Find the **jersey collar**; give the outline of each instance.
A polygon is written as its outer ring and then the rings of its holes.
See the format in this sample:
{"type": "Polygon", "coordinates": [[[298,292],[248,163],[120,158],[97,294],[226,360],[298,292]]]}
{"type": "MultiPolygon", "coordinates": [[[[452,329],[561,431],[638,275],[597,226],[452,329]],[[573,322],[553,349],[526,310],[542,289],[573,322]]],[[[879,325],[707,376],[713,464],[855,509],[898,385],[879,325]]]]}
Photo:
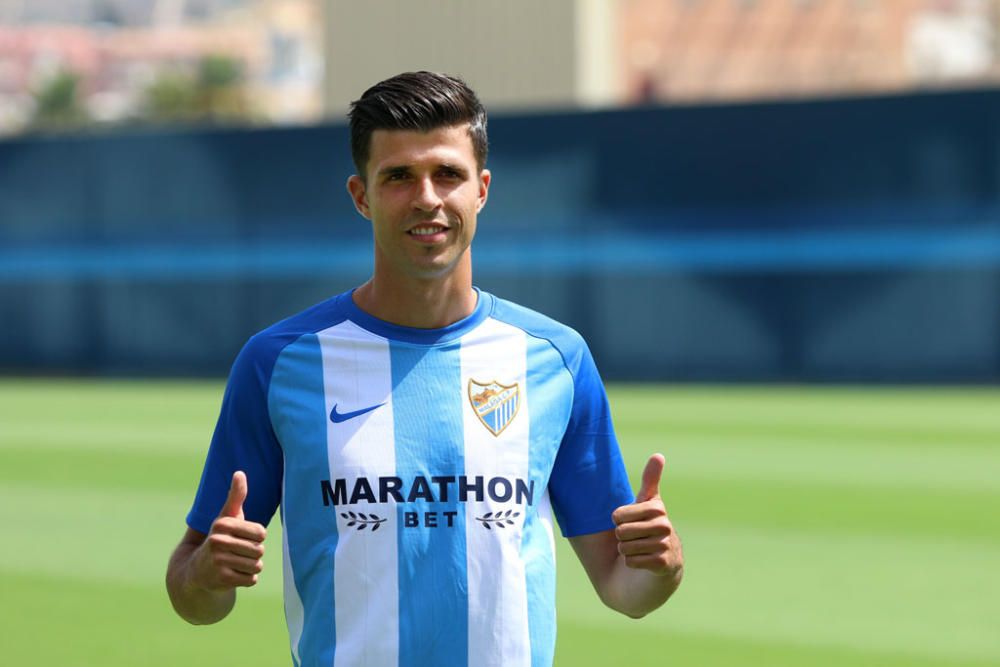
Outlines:
{"type": "Polygon", "coordinates": [[[374,334],[391,340],[421,345],[431,345],[449,342],[459,338],[476,327],[488,317],[493,305],[493,296],[474,287],[477,297],[476,307],[470,315],[443,328],[431,329],[423,329],[404,326],[385,321],[368,314],[357,306],[352,297],[354,290],[343,293],[338,298],[338,305],[351,321],[362,328],[374,334]]]}

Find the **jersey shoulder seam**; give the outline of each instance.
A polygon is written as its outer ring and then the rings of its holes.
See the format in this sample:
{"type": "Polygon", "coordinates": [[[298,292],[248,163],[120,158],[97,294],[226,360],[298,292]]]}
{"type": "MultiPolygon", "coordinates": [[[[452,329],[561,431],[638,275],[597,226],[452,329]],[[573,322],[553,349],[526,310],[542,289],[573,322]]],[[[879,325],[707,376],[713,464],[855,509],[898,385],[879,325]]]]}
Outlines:
{"type": "MultiPolygon", "coordinates": [[[[520,323],[511,321],[496,313],[497,304],[508,303],[515,307],[525,308],[511,302],[505,302],[494,296],[489,316],[496,320],[520,330],[527,335],[539,340],[543,340],[549,344],[559,355],[563,365],[573,380],[574,390],[576,382],[576,373],[568,361],[565,354],[560,346],[554,341],[552,336],[547,336],[536,332],[532,330],[527,326],[520,323]]],[[[569,327],[549,318],[556,325],[567,328],[566,329],[579,337],[578,332],[569,327]]],[[[540,317],[547,317],[540,314],[529,311],[540,317]]]]}
{"type": "Polygon", "coordinates": [[[264,398],[268,423],[276,443],[281,446],[275,428],[271,411],[271,396],[273,372],[278,360],[286,349],[306,336],[315,335],[319,332],[349,320],[340,310],[338,302],[338,295],[278,322],[252,335],[248,340],[246,346],[254,343],[266,347],[273,339],[288,335],[289,339],[281,343],[273,350],[268,350],[266,355],[262,354],[265,363],[260,367],[264,374],[264,398]],[[331,317],[312,326],[303,326],[301,331],[297,331],[289,325],[297,319],[307,319],[310,314],[328,305],[331,307],[331,317]],[[289,331],[283,331],[283,327],[289,327],[289,331]]]}

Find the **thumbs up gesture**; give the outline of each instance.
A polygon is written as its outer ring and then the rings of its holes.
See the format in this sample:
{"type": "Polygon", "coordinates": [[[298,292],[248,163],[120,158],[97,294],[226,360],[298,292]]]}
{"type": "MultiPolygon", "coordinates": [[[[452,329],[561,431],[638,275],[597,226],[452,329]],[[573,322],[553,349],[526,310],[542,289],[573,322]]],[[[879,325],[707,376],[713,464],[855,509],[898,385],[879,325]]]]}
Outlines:
{"type": "Polygon", "coordinates": [[[676,575],[684,565],[680,542],[667,515],[666,509],[660,496],[659,486],[666,461],[661,454],[655,454],[650,457],[643,472],[641,485],[635,503],[620,507],[613,512],[612,517],[616,527],[615,532],[618,542],[618,551],[623,556],[628,567],[647,570],[659,575],[676,575]]]}
{"type": "Polygon", "coordinates": [[[267,531],[261,524],[244,520],[243,506],[249,489],[245,472],[237,471],[233,476],[228,496],[218,517],[213,523],[209,533],[195,554],[194,577],[197,584],[206,590],[218,591],[255,585],[263,567],[264,541],[267,531]]]}

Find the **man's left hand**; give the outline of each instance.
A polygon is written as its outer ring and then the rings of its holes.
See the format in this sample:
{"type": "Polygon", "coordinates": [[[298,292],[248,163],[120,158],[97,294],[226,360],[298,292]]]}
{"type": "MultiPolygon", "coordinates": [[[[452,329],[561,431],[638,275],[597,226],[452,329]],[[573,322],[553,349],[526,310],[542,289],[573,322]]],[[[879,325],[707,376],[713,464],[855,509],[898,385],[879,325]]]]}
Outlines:
{"type": "Polygon", "coordinates": [[[635,503],[619,507],[612,515],[616,527],[615,532],[618,542],[618,551],[623,556],[628,567],[647,570],[660,576],[679,575],[683,567],[683,556],[680,541],[673,528],[660,495],[659,485],[666,461],[661,454],[654,454],[649,460],[643,472],[641,486],[635,503]]]}

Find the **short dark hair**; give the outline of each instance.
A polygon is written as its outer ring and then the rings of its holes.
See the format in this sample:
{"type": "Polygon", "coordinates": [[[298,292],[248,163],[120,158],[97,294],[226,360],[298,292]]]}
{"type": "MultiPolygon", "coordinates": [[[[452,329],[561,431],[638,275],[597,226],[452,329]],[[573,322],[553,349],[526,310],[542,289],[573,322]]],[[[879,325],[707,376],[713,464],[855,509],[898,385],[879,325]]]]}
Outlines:
{"type": "Polygon", "coordinates": [[[478,169],[485,167],[488,149],[486,111],[473,90],[462,79],[439,73],[418,71],[403,73],[380,82],[366,90],[361,98],[351,103],[349,114],[352,158],[358,175],[364,178],[370,151],[372,133],[376,130],[414,130],[423,132],[468,123],[478,169]]]}

